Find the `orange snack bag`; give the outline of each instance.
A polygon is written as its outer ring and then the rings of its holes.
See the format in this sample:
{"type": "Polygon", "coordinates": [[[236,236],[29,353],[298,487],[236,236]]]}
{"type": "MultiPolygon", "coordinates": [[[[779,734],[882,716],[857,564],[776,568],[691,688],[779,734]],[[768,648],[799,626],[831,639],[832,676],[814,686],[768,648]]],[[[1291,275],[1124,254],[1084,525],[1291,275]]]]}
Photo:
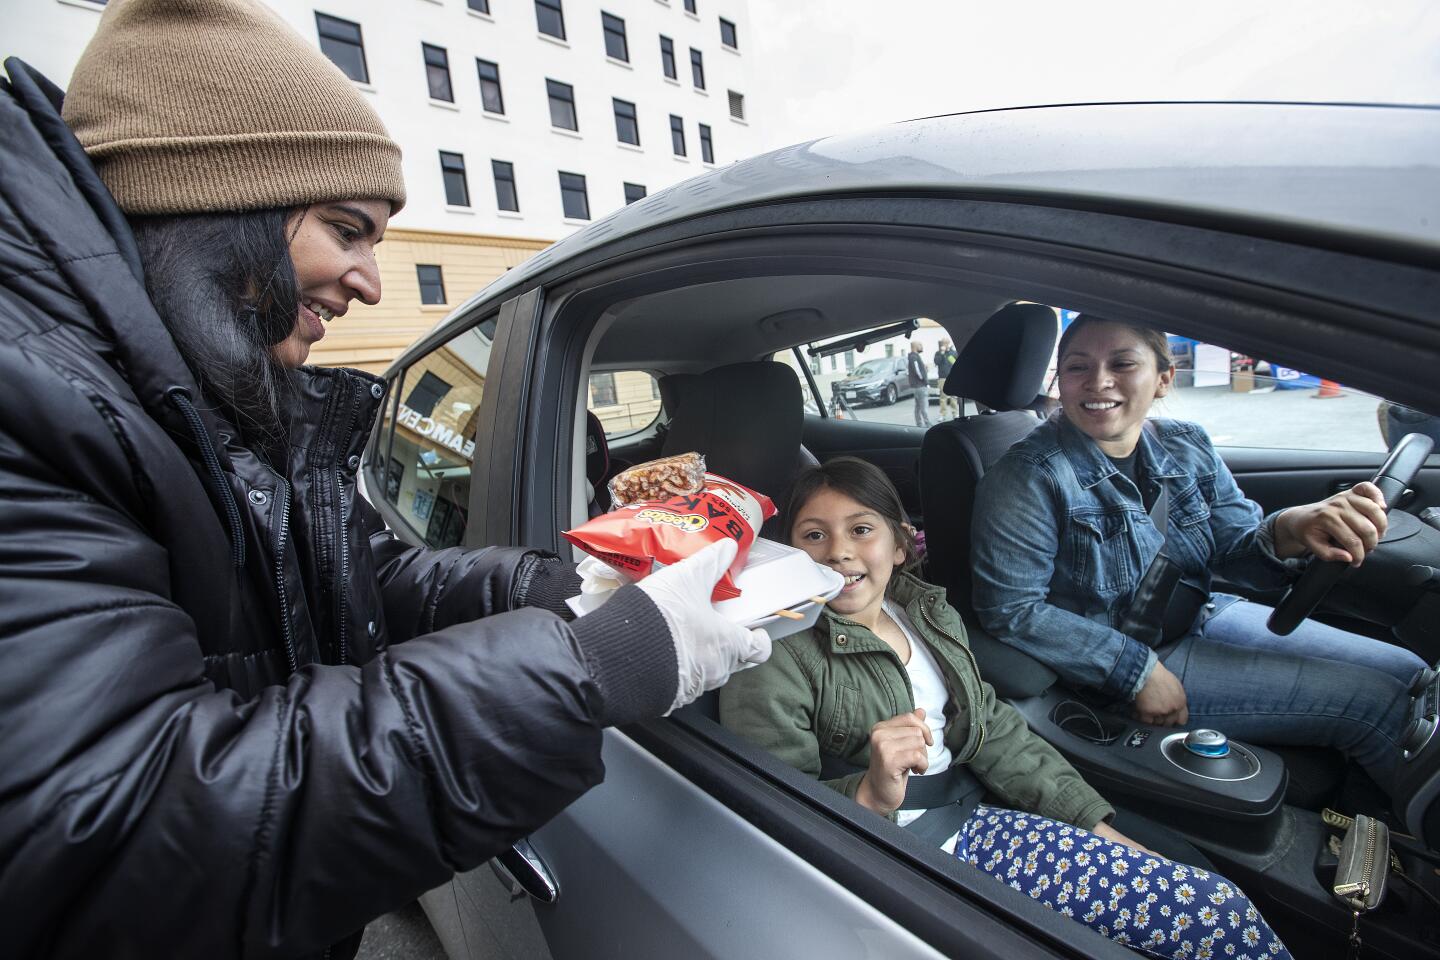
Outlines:
{"type": "Polygon", "coordinates": [[[776,511],[771,499],[742,485],[707,472],[700,492],[632,503],[591,520],[563,534],[569,542],[638,581],[650,573],[655,561],[668,566],[723,538],[735,539],[738,548],[735,560],[712,592],[713,602],[740,596],[732,578],[743,566],[759,529],[776,511]]]}

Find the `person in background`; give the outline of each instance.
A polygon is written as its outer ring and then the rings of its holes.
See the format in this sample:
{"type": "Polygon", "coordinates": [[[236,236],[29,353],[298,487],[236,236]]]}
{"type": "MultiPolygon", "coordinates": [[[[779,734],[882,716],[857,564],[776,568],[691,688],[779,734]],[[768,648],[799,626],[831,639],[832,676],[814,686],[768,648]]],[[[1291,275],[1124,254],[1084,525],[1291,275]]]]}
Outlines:
{"type": "Polygon", "coordinates": [[[938,419],[942,421],[958,417],[960,413],[957,398],[946,393],[944,389],[946,379],[957,361],[958,355],[948,337],[942,337],[933,358],[939,387],[939,400],[938,419]]]}
{"type": "Polygon", "coordinates": [[[1425,664],[1411,651],[1310,620],[1283,638],[1267,630],[1270,607],[1210,590],[1212,575],[1257,591],[1282,587],[1298,559],[1308,555],[1358,566],[1377,546],[1387,526],[1380,490],[1368,481],[1320,502],[1296,506],[1266,516],[1242,492],[1203,428],[1196,424],[1148,417],[1151,405],[1171,390],[1175,371],[1163,332],[1083,314],[1066,329],[1058,346],[1060,411],[1011,448],[985,475],[977,490],[972,545],[975,609],[985,630],[1052,667],[1065,681],[1128,708],[1146,724],[1212,726],[1237,739],[1260,743],[1335,747],[1363,766],[1384,791],[1392,788],[1410,686],[1425,664]],[[1150,617],[1136,617],[1137,588],[1158,556],[1176,565],[1183,580],[1150,617]]]}
{"type": "Polygon", "coordinates": [[[918,340],[912,340],[907,360],[908,385],[914,390],[914,416],[916,426],[928,428],[931,424],[928,414],[928,369],[922,354],[923,346],[918,340]]]}
{"type": "Polygon", "coordinates": [[[253,0],[111,0],[64,96],[21,61],[8,60],[0,98],[0,462],[4,531],[0,546],[0,925],[7,957],[351,957],[368,921],[500,853],[603,779],[602,728],[665,714],[769,652],[768,638],[727,623],[708,604],[712,587],[735,554],[727,542],[617,592],[605,607],[573,622],[563,600],[579,587],[571,565],[548,553],[520,548],[424,550],[397,541],[357,489],[357,469],[387,384],[361,371],[304,367],[311,350],[355,303],[374,304],[382,294],[375,250],[405,196],[400,151],[355,85],[266,6],[253,0]]]}
{"type": "MultiPolygon", "coordinates": [[[[970,653],[961,615],[945,602],[945,592],[906,571],[914,565],[913,535],[896,490],[881,469],[858,458],[840,457],[800,473],[781,525],[793,546],[845,577],[845,584],[812,628],[776,641],[773,658],[753,671],[736,674],[719,693],[721,723],[867,809],[933,841],[964,862],[1115,940],[1154,956],[1286,957],[1285,947],[1239,888],[1218,874],[1163,858],[1115,827],[1116,811],[983,680],[970,653]],[[969,771],[979,786],[957,802],[963,810],[905,809],[907,795],[969,771]],[[997,803],[980,802],[982,793],[993,795],[997,803]]],[[[1124,814],[1130,828],[1144,823],[1124,814]]]]}

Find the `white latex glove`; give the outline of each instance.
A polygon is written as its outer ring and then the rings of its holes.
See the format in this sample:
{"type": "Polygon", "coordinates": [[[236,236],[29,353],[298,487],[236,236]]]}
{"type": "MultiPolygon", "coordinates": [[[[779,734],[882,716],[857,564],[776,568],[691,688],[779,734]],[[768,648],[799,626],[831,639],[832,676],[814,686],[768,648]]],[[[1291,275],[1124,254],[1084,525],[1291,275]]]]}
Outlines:
{"type": "Polygon", "coordinates": [[[706,691],[721,687],[732,673],[763,662],[771,655],[771,640],[763,630],[750,630],[729,621],[714,611],[710,598],[715,584],[734,560],[737,547],[734,541],[727,539],[714,544],[679,562],[656,571],[636,584],[659,608],[667,623],[677,654],[679,681],[672,711],[693,701],[706,691]]]}

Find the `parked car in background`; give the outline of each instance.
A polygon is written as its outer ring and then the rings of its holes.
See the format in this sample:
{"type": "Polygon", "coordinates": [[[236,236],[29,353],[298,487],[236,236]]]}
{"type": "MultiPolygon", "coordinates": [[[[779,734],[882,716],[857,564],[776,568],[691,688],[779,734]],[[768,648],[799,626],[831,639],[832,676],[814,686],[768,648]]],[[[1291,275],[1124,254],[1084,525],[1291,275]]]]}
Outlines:
{"type": "MultiPolygon", "coordinates": [[[[947,533],[926,525],[921,485],[926,431],[907,424],[835,418],[812,370],[813,345],[918,317],[934,318],[962,351],[990,317],[1017,300],[1114,316],[1316,373],[1363,392],[1349,415],[1345,400],[1288,404],[1221,386],[1195,404],[1180,398],[1167,414],[1268,425],[1263,435],[1213,429],[1218,449],[1243,489],[1267,511],[1314,500],[1373,475],[1386,455],[1375,437],[1377,397],[1434,415],[1440,398],[1440,109],[1289,104],[1132,104],[1037,108],[941,117],[798,145],[706,174],[621,209],[506,273],[409,349],[388,372],[390,399],[365,456],[369,494],[400,537],[418,542],[437,530],[465,546],[524,544],[569,553],[560,532],[586,519],[609,471],[695,443],[716,470],[778,497],[801,462],[849,454],[871,460],[892,478],[933,551],[947,533]],[[601,372],[646,371],[661,401],[651,423],[607,436],[586,417],[586,378],[601,372]],[[1344,414],[1363,427],[1364,444],[1325,425],[1344,414]]],[[[669,718],[605,732],[606,779],[514,853],[421,899],[453,958],[817,957],[1134,958],[1123,948],[1059,916],[801,775],[719,726],[705,699],[669,718]]],[[[1199,847],[1253,897],[1298,957],[1343,956],[1353,917],[1327,888],[1335,869],[1323,807],[1382,813],[1397,829],[1394,850],[1409,880],[1434,893],[1440,843],[1440,740],[1434,736],[1436,684],[1419,690],[1393,805],[1376,799],[1334,755],[1320,780],[1290,776],[1292,758],[1259,749],[1265,775],[1242,787],[1129,763],[1126,745],[1170,736],[1115,714],[1110,747],[1060,721],[1061,687],[975,630],[971,641],[984,676],[1107,795],[1142,807],[1199,847]]],[[[1415,565],[1440,566],[1440,532],[1419,515],[1440,503],[1440,457],[1430,457],[1391,517],[1397,535],[1333,591],[1322,618],[1440,657],[1440,585],[1408,574],[1415,565]]],[[[1392,881],[1386,904],[1359,923],[1367,957],[1440,958],[1440,911],[1410,884],[1392,881]]],[[[899,399],[907,389],[888,359],[850,381],[878,401],[899,399]]]]}
{"type": "Polygon", "coordinates": [[[846,377],[838,381],[835,386],[848,403],[866,403],[891,405],[901,398],[913,395],[915,388],[909,385],[905,357],[873,358],[862,363],[846,377]]]}

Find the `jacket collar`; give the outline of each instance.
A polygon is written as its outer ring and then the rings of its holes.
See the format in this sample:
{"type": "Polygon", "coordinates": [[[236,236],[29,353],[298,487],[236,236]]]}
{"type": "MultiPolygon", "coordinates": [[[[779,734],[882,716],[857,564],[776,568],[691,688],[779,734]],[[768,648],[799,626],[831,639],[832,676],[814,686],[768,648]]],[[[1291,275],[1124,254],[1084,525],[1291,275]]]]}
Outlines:
{"type": "MultiPolygon", "coordinates": [[[[1072,424],[1063,414],[1056,415],[1059,448],[1069,463],[1081,487],[1089,489],[1118,473],[1114,463],[1101,450],[1096,442],[1072,424]]],[[[1160,441],[1164,421],[1150,420],[1141,432],[1137,460],[1142,476],[1154,479],[1181,477],[1183,472],[1160,441]]]]}
{"type": "MultiPolygon", "coordinates": [[[[861,652],[869,652],[879,649],[890,650],[889,646],[869,629],[827,608],[823,612],[816,626],[824,646],[837,655],[861,652]]],[[[912,622],[918,624],[922,618],[918,615],[922,604],[940,604],[945,598],[945,590],[904,572],[896,572],[889,587],[888,598],[906,610],[912,622]]]]}
{"type": "Polygon", "coordinates": [[[321,463],[343,463],[362,453],[384,394],[385,384],[381,378],[359,370],[344,368],[301,367],[294,375],[297,395],[289,438],[291,449],[301,456],[318,458],[321,463]]]}

